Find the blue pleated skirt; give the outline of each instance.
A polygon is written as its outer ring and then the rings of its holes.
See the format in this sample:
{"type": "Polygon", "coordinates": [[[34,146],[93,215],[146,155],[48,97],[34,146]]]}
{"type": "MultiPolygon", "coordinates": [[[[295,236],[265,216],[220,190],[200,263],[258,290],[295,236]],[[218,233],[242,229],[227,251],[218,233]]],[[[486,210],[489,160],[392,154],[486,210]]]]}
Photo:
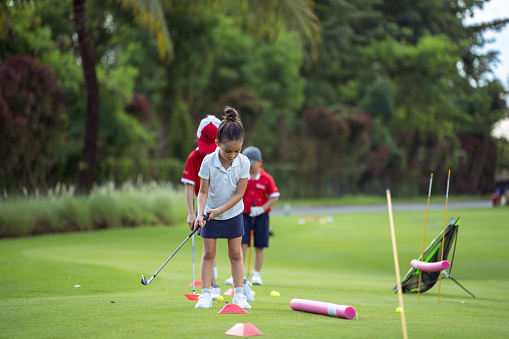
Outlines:
{"type": "Polygon", "coordinates": [[[209,220],[204,227],[197,232],[201,237],[206,238],[223,238],[228,239],[240,237],[244,235],[243,213],[240,214],[232,218],[225,220],[209,220]]]}

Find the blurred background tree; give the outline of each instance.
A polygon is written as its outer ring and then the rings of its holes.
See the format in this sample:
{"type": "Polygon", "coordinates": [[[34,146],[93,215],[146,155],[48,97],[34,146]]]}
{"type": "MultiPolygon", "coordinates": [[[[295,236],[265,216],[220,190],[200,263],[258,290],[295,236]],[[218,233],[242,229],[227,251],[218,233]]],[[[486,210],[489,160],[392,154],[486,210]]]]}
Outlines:
{"type": "MultiPolygon", "coordinates": [[[[60,118],[46,121],[48,138],[32,150],[44,149],[31,162],[39,165],[39,172],[28,181],[7,162],[0,164],[0,185],[7,191],[18,191],[25,187],[43,190],[57,182],[73,184],[81,171],[89,170],[94,175],[77,181],[85,192],[92,185],[112,181],[118,184],[141,176],[146,179],[179,183],[187,154],[196,146],[195,133],[199,121],[207,114],[219,114],[222,105],[231,105],[239,109],[246,131],[245,146],[256,145],[262,149],[267,170],[272,173],[285,197],[334,197],[356,193],[381,194],[390,186],[394,195],[410,196],[426,192],[430,170],[435,169],[438,192],[444,190],[447,170],[452,168],[454,181],[450,193],[486,194],[493,189],[495,173],[503,166],[504,143],[491,137],[491,125],[508,115],[506,91],[499,80],[490,75],[498,57],[493,53],[482,55],[477,47],[486,44],[483,33],[507,26],[508,18],[470,27],[464,25],[462,20],[485,2],[476,0],[444,2],[436,0],[423,3],[396,0],[238,1],[207,0],[189,3],[177,1],[49,1],[0,1],[0,67],[7,68],[15,56],[28,56],[34,73],[40,67],[52,72],[45,81],[29,83],[40,102],[51,103],[51,114],[60,118]],[[76,12],[77,4],[85,15],[93,51],[90,57],[97,82],[97,99],[87,99],[87,92],[92,92],[82,73],[85,67],[78,34],[76,12]],[[84,157],[86,141],[97,145],[96,164],[84,157]],[[87,138],[94,126],[85,127],[91,114],[96,119],[97,137],[87,138]],[[95,113],[90,113],[90,103],[98,104],[95,113]]],[[[1,132],[0,143],[17,150],[25,141],[21,137],[1,132]]],[[[5,93],[15,85],[9,80],[2,84],[1,108],[11,104],[5,93]]],[[[21,112],[15,114],[42,114],[21,112]]]]}

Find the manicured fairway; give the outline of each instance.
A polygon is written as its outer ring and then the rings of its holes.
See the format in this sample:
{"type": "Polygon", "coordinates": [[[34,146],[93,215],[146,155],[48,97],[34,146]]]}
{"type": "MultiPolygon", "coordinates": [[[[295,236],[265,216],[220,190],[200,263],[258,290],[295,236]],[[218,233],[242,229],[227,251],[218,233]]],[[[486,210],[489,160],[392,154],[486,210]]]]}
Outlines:
{"type": "MultiPolygon", "coordinates": [[[[218,314],[224,303],[214,302],[212,309],[198,310],[182,294],[192,292],[191,240],[187,243],[152,282],[148,287],[140,284],[141,274],[150,277],[190,232],[185,223],[172,227],[147,227],[0,240],[0,338],[64,338],[103,337],[132,338],[136,337],[221,338],[224,332],[239,322],[253,323],[268,338],[338,337],[353,338],[402,338],[400,314],[396,313],[399,298],[391,291],[396,282],[387,212],[359,215],[335,215],[331,223],[319,217],[304,224],[298,224],[299,216],[273,217],[271,240],[262,274],[265,286],[253,286],[256,296],[249,314],[218,314]],[[294,311],[289,306],[291,298],[303,298],[354,306],[358,314],[358,320],[346,320],[294,311]],[[270,295],[272,289],[281,293],[279,299],[270,295]]],[[[442,280],[440,304],[437,304],[438,285],[424,294],[404,294],[408,333],[410,338],[442,337],[447,338],[509,338],[509,208],[448,211],[448,217],[462,217],[452,276],[478,297],[472,298],[451,280],[442,280]]],[[[409,262],[421,254],[424,227],[425,211],[394,213],[401,276],[409,267],[409,262]]],[[[222,239],[219,243],[218,258],[219,281],[223,292],[230,287],[221,283],[231,274],[226,251],[226,242],[222,239]]],[[[430,212],[426,244],[443,228],[444,212],[430,212]]],[[[199,280],[199,263],[202,241],[196,236],[196,276],[199,280]]],[[[225,296],[225,301],[231,302],[232,296],[225,296]]]]}

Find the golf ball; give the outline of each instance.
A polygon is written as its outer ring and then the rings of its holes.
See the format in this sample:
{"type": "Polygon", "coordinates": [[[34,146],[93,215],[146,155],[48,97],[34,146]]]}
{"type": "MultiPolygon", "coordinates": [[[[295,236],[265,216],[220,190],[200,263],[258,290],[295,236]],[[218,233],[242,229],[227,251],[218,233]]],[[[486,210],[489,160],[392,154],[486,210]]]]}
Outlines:
{"type": "Polygon", "coordinates": [[[279,297],[280,295],[280,293],[276,291],[272,291],[271,294],[271,296],[275,297],[279,297]]]}
{"type": "Polygon", "coordinates": [[[222,296],[218,296],[217,299],[217,301],[223,301],[224,299],[224,297],[222,296]]]}
{"type": "Polygon", "coordinates": [[[399,306],[396,310],[396,313],[401,313],[402,312],[402,308],[400,307],[399,306]]]}

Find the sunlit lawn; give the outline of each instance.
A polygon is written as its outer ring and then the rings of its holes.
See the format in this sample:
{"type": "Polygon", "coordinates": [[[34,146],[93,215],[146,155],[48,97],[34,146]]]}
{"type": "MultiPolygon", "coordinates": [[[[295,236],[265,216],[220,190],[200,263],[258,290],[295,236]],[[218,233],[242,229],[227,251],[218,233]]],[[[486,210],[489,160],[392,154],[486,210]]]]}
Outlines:
{"type": "MultiPolygon", "coordinates": [[[[396,313],[399,298],[391,291],[396,283],[388,217],[387,213],[368,213],[360,215],[335,215],[332,222],[316,217],[302,225],[298,223],[299,216],[272,217],[272,236],[262,273],[265,285],[253,287],[256,297],[248,314],[218,314],[224,303],[214,302],[212,309],[198,310],[182,295],[193,291],[189,285],[192,280],[191,240],[187,243],[147,287],[140,284],[141,275],[151,276],[190,232],[184,223],[174,227],[144,227],[0,240],[0,300],[2,307],[0,314],[0,337],[33,338],[106,337],[172,337],[187,338],[224,337],[223,333],[239,322],[254,324],[268,338],[332,337],[361,338],[402,338],[400,314],[396,313]],[[303,298],[353,306],[358,313],[358,320],[347,320],[294,311],[289,306],[291,298],[303,298]],[[269,296],[272,289],[280,292],[280,298],[269,296]]],[[[441,337],[452,338],[505,338],[509,336],[509,253],[507,249],[509,209],[450,210],[447,217],[462,217],[452,275],[478,298],[473,298],[449,279],[442,280],[440,303],[438,305],[438,285],[418,298],[415,294],[404,294],[404,300],[409,338],[441,337]]],[[[418,257],[422,248],[425,215],[423,211],[398,213],[394,215],[400,267],[402,276],[408,268],[410,260],[418,257]]],[[[218,252],[219,281],[223,291],[230,287],[221,283],[230,275],[225,241],[220,241],[218,252]]],[[[443,212],[430,212],[427,233],[427,244],[443,227],[443,212]]],[[[201,237],[196,237],[196,275],[199,280],[199,257],[201,253],[201,237]]],[[[225,300],[231,302],[231,296],[225,296],[225,300]]]]}

